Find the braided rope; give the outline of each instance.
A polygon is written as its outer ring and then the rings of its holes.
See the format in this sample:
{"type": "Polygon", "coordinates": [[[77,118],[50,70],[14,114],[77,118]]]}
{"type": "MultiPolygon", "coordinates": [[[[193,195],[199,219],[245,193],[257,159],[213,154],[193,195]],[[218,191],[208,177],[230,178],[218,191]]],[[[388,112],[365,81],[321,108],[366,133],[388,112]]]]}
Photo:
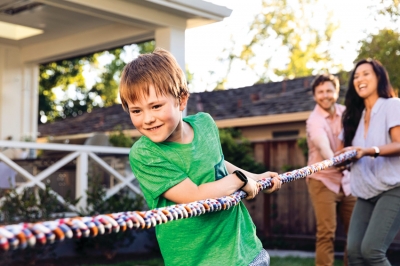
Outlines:
{"type": "MultiPolygon", "coordinates": [[[[123,231],[130,229],[148,229],[157,225],[174,220],[183,219],[201,215],[210,212],[214,212],[222,210],[226,210],[238,204],[241,200],[247,196],[246,192],[240,190],[229,196],[213,199],[208,199],[185,204],[181,204],[145,211],[131,211],[107,214],[103,214],[90,217],[81,217],[67,218],[34,223],[21,223],[12,225],[0,226],[0,250],[4,250],[20,248],[22,249],[28,246],[33,246],[38,243],[41,244],[52,243],[57,240],[61,241],[67,238],[76,238],[94,236],[107,233],[123,231]]],[[[324,161],[289,172],[284,173],[280,175],[282,183],[287,183],[307,176],[332,166],[337,165],[355,156],[357,151],[353,150],[324,161]]],[[[273,186],[270,178],[258,181],[262,186],[262,190],[270,188],[273,186]]]]}

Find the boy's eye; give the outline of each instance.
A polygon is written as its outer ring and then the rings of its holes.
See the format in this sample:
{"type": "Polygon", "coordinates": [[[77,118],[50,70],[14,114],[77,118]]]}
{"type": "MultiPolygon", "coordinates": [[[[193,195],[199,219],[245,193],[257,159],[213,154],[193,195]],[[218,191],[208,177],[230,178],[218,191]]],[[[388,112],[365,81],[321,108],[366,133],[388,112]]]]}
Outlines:
{"type": "Polygon", "coordinates": [[[131,113],[135,114],[139,114],[140,112],[140,110],[131,110],[131,113]]]}
{"type": "Polygon", "coordinates": [[[153,109],[158,109],[163,105],[155,105],[154,104],[153,109]]]}

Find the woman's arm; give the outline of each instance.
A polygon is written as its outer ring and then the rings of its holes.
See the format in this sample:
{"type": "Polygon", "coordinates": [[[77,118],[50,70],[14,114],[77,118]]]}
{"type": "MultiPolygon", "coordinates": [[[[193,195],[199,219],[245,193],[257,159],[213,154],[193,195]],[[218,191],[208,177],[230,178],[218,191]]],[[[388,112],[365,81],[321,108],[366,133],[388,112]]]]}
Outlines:
{"type": "MultiPolygon", "coordinates": [[[[400,126],[395,126],[397,127],[392,127],[389,132],[392,142],[388,144],[384,145],[378,147],[380,151],[379,156],[399,156],[400,154],[400,126]]],[[[371,148],[365,148],[363,152],[365,152],[363,156],[367,155],[372,156],[376,153],[375,152],[374,148],[370,147],[371,148]]]]}
{"type": "MultiPolygon", "coordinates": [[[[392,142],[385,145],[377,146],[378,147],[380,151],[379,156],[399,156],[400,154],[400,126],[396,126],[391,128],[389,132],[392,142]]],[[[357,150],[357,154],[355,158],[353,159],[359,159],[365,156],[374,156],[376,150],[372,147],[363,148],[361,147],[347,147],[338,152],[339,154],[349,150],[355,149],[357,150]]]]}

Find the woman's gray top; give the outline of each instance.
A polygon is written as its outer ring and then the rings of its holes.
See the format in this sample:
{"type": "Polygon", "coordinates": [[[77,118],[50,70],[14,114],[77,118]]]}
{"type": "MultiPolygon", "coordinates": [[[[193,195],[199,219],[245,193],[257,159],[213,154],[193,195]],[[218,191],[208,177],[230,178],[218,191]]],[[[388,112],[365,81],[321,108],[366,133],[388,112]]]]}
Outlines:
{"type": "MultiPolygon", "coordinates": [[[[365,199],[371,198],[383,192],[391,189],[400,186],[400,156],[387,157],[383,156],[373,157],[365,156],[354,163],[351,169],[351,190],[353,195],[365,199]]],[[[352,144],[354,146],[366,147],[381,146],[392,142],[389,131],[393,127],[400,126],[400,98],[388,98],[390,99],[379,98],[372,109],[369,126],[366,138],[364,138],[364,125],[365,109],[361,118],[354,138],[352,144]]]]}

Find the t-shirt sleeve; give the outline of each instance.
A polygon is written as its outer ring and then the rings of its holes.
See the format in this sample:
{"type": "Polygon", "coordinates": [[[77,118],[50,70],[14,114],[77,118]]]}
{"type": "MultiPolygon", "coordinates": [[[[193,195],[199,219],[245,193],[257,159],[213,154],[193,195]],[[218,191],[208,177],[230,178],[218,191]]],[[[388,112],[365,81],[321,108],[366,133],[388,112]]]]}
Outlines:
{"type": "Polygon", "coordinates": [[[393,98],[388,101],[389,103],[386,109],[388,112],[386,116],[388,129],[387,127],[388,132],[391,128],[398,126],[400,126],[400,115],[397,114],[400,114],[400,99],[396,98],[393,98]],[[393,115],[396,114],[398,115],[393,115]]]}
{"type": "Polygon", "coordinates": [[[149,195],[154,199],[155,199],[174,186],[178,184],[188,177],[188,175],[178,167],[167,160],[163,155],[161,150],[156,148],[154,149],[140,147],[138,148],[132,148],[129,158],[131,167],[134,174],[138,180],[145,195],[149,195]]]}

